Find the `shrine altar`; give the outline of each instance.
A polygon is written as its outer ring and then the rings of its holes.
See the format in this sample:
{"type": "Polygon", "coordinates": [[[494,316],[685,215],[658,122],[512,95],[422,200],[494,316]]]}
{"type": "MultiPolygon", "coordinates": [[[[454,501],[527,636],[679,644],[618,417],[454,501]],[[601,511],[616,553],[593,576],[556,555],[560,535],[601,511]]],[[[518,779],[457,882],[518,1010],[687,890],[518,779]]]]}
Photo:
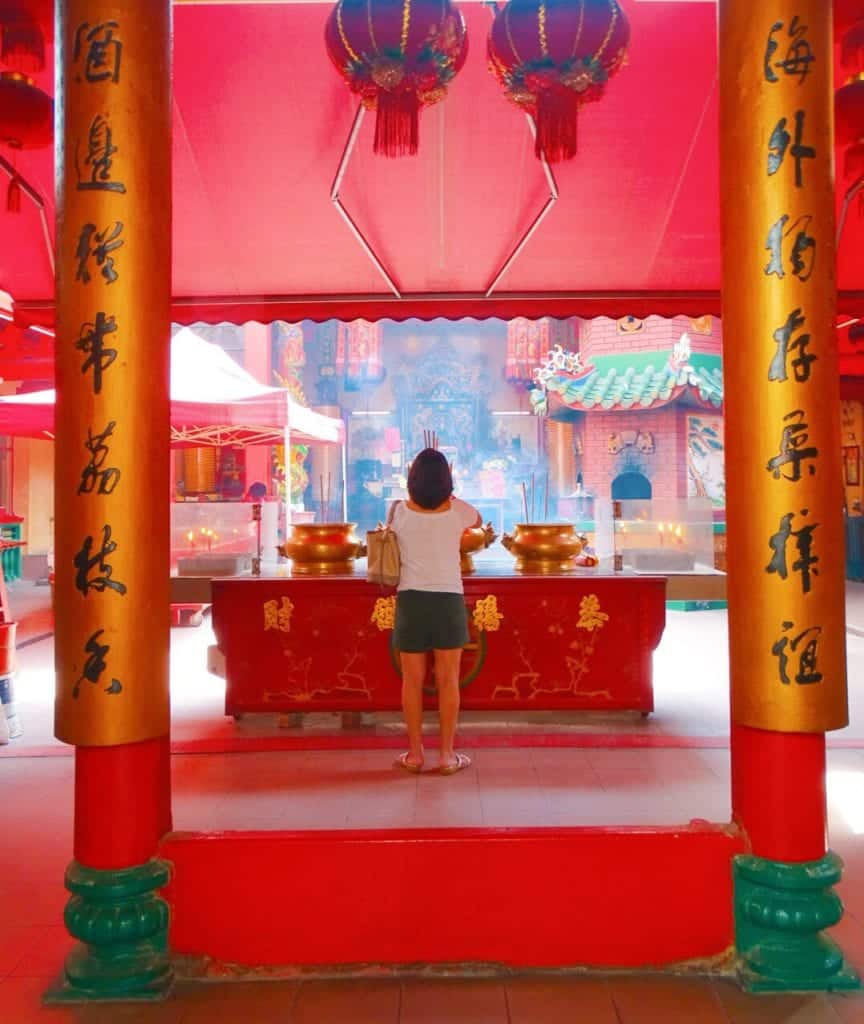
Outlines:
{"type": "MultiPolygon", "coordinates": [[[[571,575],[519,576],[505,569],[467,577],[464,582],[470,639],[463,652],[460,681],[463,710],[630,710],[648,714],[653,710],[652,657],[665,627],[666,580],[662,577],[590,572],[571,575]]],[[[362,575],[333,577],[228,578],[212,580],[213,624],[226,675],[226,714],[236,716],[249,712],[327,711],[388,711],[400,709],[399,655],[392,643],[396,592],[368,583],[362,575]]],[[[431,660],[426,690],[427,707],[436,706],[431,660]]]]}

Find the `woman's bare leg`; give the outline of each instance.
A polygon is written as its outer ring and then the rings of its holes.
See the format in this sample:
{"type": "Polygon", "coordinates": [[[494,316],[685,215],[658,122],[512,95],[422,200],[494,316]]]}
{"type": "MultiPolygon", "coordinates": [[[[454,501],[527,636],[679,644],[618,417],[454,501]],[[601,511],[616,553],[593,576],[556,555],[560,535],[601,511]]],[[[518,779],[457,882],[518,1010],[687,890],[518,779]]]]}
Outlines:
{"type": "Polygon", "coordinates": [[[422,765],[424,758],[422,739],[423,687],[426,672],[427,658],[426,653],[399,652],[402,674],[402,707],[406,725],[409,747],[406,759],[407,763],[413,765],[422,765]]]}
{"type": "Polygon", "coordinates": [[[440,742],[440,762],[442,767],[452,766],[456,761],[454,746],[460,703],[459,674],[462,648],[454,649],[435,649],[434,654],[434,670],[439,702],[440,742]]]}

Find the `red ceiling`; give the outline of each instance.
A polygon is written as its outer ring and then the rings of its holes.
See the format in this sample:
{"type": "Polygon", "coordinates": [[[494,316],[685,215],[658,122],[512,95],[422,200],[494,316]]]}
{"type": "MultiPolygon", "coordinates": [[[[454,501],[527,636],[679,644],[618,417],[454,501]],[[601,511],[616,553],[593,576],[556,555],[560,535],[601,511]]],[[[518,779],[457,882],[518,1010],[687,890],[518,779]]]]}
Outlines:
{"type": "MultiPolygon", "coordinates": [[[[485,37],[492,16],[484,5],[463,3],[472,51],[445,102],[421,116],[421,152],[415,159],[389,160],[371,154],[372,118],[367,119],[342,188],[342,199],[409,299],[396,301],[331,204],[330,186],[357,107],[323,50],[323,28],[330,4],[184,5],[175,8],[174,117],[174,286],[176,320],[233,320],[344,316],[474,315],[719,312],[720,279],[717,146],[716,11],[712,3],[623,1],[633,29],[629,65],[610,82],[604,101],[586,108],[580,120],[581,152],[575,160],[556,169],[561,198],[500,285],[497,305],[481,300],[492,277],[549,194],[524,117],[504,100],[485,65],[485,37]],[[376,296],[379,302],[331,304],[334,296],[376,296]]],[[[52,279],[37,215],[27,202],[20,216],[0,211],[0,289],[11,292],[25,317],[45,321],[51,311],[52,279]]],[[[855,207],[841,247],[839,280],[845,312],[864,315],[864,216],[855,207]]],[[[53,221],[51,154],[22,154],[18,166],[44,195],[53,221]]]]}

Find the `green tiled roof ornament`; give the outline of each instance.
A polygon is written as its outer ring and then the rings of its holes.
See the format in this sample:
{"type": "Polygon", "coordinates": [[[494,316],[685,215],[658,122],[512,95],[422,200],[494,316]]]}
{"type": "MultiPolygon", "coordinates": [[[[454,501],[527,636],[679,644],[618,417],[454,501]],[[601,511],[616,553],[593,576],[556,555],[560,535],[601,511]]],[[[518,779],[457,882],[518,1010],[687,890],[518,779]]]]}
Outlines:
{"type": "Polygon", "coordinates": [[[690,398],[695,405],[720,410],[723,399],[722,367],[720,356],[692,352],[689,336],[685,332],[670,352],[646,352],[595,356],[592,363],[585,365],[576,353],[549,353],[544,364],[534,371],[535,387],[530,396],[532,410],[538,415],[548,415],[557,406],[583,411],[594,409],[605,411],[654,408],[679,399],[690,398]]]}

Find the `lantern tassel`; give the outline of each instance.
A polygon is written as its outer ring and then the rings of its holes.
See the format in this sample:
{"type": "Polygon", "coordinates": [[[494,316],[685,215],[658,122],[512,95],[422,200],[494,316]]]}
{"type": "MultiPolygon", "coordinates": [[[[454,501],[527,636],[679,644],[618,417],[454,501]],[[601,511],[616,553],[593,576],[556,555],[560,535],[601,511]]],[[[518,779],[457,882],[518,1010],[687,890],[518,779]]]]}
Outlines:
{"type": "Polygon", "coordinates": [[[864,142],[852,146],[847,149],[844,158],[844,177],[847,179],[857,179],[864,174],[864,142]]]}
{"type": "Polygon", "coordinates": [[[544,89],[539,94],[537,102],[535,154],[539,159],[544,153],[547,160],[551,163],[572,159],[577,152],[579,96],[570,89],[544,89]]]}
{"type": "Polygon", "coordinates": [[[0,31],[0,61],[13,71],[29,74],[43,71],[45,67],[45,47],[43,35],[39,27],[30,21],[5,23],[0,31]]]}
{"type": "Polygon", "coordinates": [[[391,92],[380,88],[377,98],[377,110],[374,141],[374,150],[376,154],[392,157],[417,154],[419,140],[419,113],[420,103],[416,92],[410,89],[391,92]]]}
{"type": "Polygon", "coordinates": [[[10,213],[20,213],[21,209],[21,197],[22,191],[19,177],[15,176],[10,179],[7,190],[6,203],[6,210],[10,213]]]}

